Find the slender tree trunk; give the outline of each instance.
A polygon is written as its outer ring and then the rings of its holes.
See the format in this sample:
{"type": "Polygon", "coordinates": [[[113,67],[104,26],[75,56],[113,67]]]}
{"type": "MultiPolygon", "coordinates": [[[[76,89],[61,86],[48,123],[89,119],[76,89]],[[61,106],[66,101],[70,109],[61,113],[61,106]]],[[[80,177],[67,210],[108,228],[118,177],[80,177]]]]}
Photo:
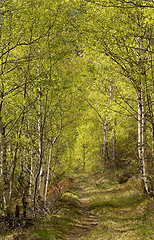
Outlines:
{"type": "Polygon", "coordinates": [[[149,114],[148,115],[151,126],[151,133],[152,145],[151,150],[152,154],[152,158],[154,158],[154,124],[153,120],[154,118],[153,114],[152,101],[150,96],[147,92],[146,96],[147,94],[147,100],[148,108],[148,112],[149,114]]]}
{"type": "Polygon", "coordinates": [[[139,160],[141,168],[141,174],[142,172],[142,110],[141,97],[141,93],[139,90],[138,95],[138,152],[139,160]]]}
{"type": "Polygon", "coordinates": [[[141,169],[141,173],[144,186],[145,192],[149,195],[151,194],[150,189],[150,187],[148,179],[149,175],[148,174],[148,167],[146,149],[146,112],[145,97],[145,93],[143,89],[138,93],[138,150],[139,158],[141,169]]]}
{"type": "Polygon", "coordinates": [[[40,173],[39,188],[39,195],[43,201],[44,198],[45,184],[45,168],[46,164],[43,159],[41,168],[40,173]]]}
{"type": "MultiPolygon", "coordinates": [[[[21,137],[22,133],[22,129],[24,124],[25,119],[25,115],[26,111],[25,112],[26,107],[24,103],[23,110],[23,114],[21,120],[20,126],[19,128],[18,135],[14,150],[13,159],[13,164],[11,177],[10,190],[10,199],[12,199],[13,189],[14,181],[15,171],[17,163],[17,157],[19,146],[19,141],[21,137]]],[[[27,94],[27,87],[28,75],[26,75],[24,82],[24,87],[23,96],[24,100],[26,100],[27,94]]],[[[30,74],[30,59],[31,49],[31,45],[29,49],[29,50],[27,66],[27,73],[30,74]]],[[[32,33],[31,31],[30,42],[32,38],[32,33]]]]}
{"type": "MultiPolygon", "coordinates": [[[[2,82],[1,85],[2,90],[0,93],[0,142],[1,160],[1,172],[3,183],[3,190],[4,208],[5,214],[8,219],[10,219],[12,216],[12,204],[10,203],[9,194],[10,185],[8,177],[7,160],[7,146],[5,133],[5,129],[2,116],[3,96],[4,98],[4,85],[2,82]]],[[[11,226],[11,222],[9,222],[10,227],[11,226]]]]}
{"type": "MultiPolygon", "coordinates": [[[[31,149],[30,151],[29,146],[27,146],[27,169],[28,185],[28,192],[27,197],[29,193],[30,195],[31,191],[32,179],[31,180],[32,176],[31,176],[32,174],[32,161],[31,161],[32,159],[30,155],[31,153],[31,149]]],[[[27,134],[27,139],[29,143],[30,137],[30,130],[31,132],[30,123],[29,114],[29,110],[28,108],[27,115],[27,129],[28,133],[27,134]]]]}
{"type": "MultiPolygon", "coordinates": [[[[154,125],[153,118],[154,120],[153,111],[152,101],[150,95],[151,94],[147,94],[147,97],[149,112],[151,126],[151,130],[152,144],[152,159],[154,159],[154,125]]],[[[154,49],[151,49],[150,54],[150,59],[151,77],[152,81],[151,85],[152,89],[152,93],[154,93],[154,81],[153,66],[153,52],[152,50],[154,49]]],[[[149,41],[149,47],[150,45],[150,39],[149,41]]],[[[152,47],[152,44],[151,45],[152,47]]]]}
{"type": "Polygon", "coordinates": [[[146,146],[146,113],[145,98],[145,94],[144,89],[142,89],[141,94],[141,99],[142,115],[142,165],[143,171],[142,169],[143,176],[142,174],[145,190],[148,195],[150,195],[150,192],[148,180],[149,175],[148,172],[148,165],[147,161],[146,146]]]}
{"type": "Polygon", "coordinates": [[[19,140],[21,136],[22,130],[24,119],[24,112],[23,115],[21,122],[21,126],[19,128],[17,141],[15,145],[13,156],[13,162],[12,171],[10,185],[10,195],[9,193],[10,197],[10,201],[12,200],[13,188],[14,183],[15,171],[17,163],[17,154],[19,146],[19,140]]]}
{"type": "Polygon", "coordinates": [[[51,144],[49,155],[49,160],[47,170],[47,174],[45,188],[45,195],[44,193],[45,204],[47,202],[47,198],[48,188],[49,180],[51,169],[52,155],[53,145],[51,144]]]}
{"type": "Polygon", "coordinates": [[[113,161],[115,168],[117,167],[117,163],[116,160],[117,162],[116,155],[116,117],[114,120],[113,134],[113,161]]]}
{"type": "MultiPolygon", "coordinates": [[[[21,166],[21,170],[20,177],[22,180],[22,186],[21,186],[23,191],[22,192],[22,197],[23,213],[23,218],[26,219],[27,217],[27,203],[28,205],[27,199],[29,195],[30,183],[31,167],[31,159],[29,155],[30,155],[29,147],[28,145],[26,146],[25,144],[24,148],[24,152],[25,154],[23,160],[22,158],[21,166]]],[[[25,138],[27,138],[27,143],[29,139],[29,134],[30,129],[29,122],[29,118],[28,116],[27,123],[27,128],[28,132],[26,135],[25,133],[25,138]]]]}
{"type": "MultiPolygon", "coordinates": [[[[41,87],[39,87],[39,97],[38,114],[39,114],[38,119],[38,154],[39,164],[36,177],[35,179],[34,190],[34,213],[36,213],[36,198],[37,192],[39,193],[39,197],[41,197],[41,201],[43,199],[44,195],[44,177],[43,160],[43,134],[42,117],[42,99],[41,101],[42,96],[41,87]]],[[[38,70],[38,75],[39,73],[39,68],[38,70]]]]}
{"type": "Polygon", "coordinates": [[[44,198],[45,182],[45,163],[43,159],[43,132],[42,115],[42,105],[41,96],[42,98],[41,88],[39,88],[39,112],[38,127],[39,143],[39,155],[38,155],[40,167],[39,180],[39,187],[38,185],[39,191],[39,195],[42,199],[44,198]]]}
{"type": "Polygon", "coordinates": [[[30,159],[30,169],[29,167],[30,175],[30,181],[29,179],[30,182],[29,193],[30,197],[32,195],[32,191],[33,179],[33,153],[30,159]]]}
{"type": "Polygon", "coordinates": [[[10,201],[9,194],[10,186],[8,177],[7,164],[6,157],[7,159],[6,150],[7,146],[6,143],[5,134],[5,130],[3,126],[2,116],[0,116],[0,137],[1,155],[1,171],[3,182],[3,189],[4,207],[5,212],[8,219],[12,217],[12,206],[10,201]]]}
{"type": "Polygon", "coordinates": [[[104,138],[103,149],[104,160],[106,164],[109,160],[108,147],[108,121],[106,118],[106,120],[103,127],[104,138]]]}
{"type": "MultiPolygon", "coordinates": [[[[105,122],[103,127],[104,139],[103,151],[104,155],[104,159],[106,163],[109,162],[110,159],[108,151],[108,130],[109,120],[108,120],[110,112],[108,111],[107,113],[105,122]]],[[[110,85],[110,99],[109,106],[111,106],[112,102],[113,94],[112,85],[110,85]]]]}
{"type": "Polygon", "coordinates": [[[87,146],[83,144],[82,146],[83,152],[83,163],[82,167],[83,171],[85,170],[86,162],[86,150],[87,146]]]}
{"type": "Polygon", "coordinates": [[[49,158],[48,166],[47,169],[47,173],[45,187],[45,191],[44,196],[45,202],[46,204],[47,198],[48,188],[49,180],[51,169],[52,157],[53,149],[54,145],[58,139],[61,133],[62,127],[62,116],[60,111],[60,120],[59,131],[58,133],[53,140],[50,147],[49,158]]]}
{"type": "MultiPolygon", "coordinates": [[[[139,152],[139,157],[141,165],[141,170],[143,183],[144,185],[144,189],[147,194],[147,195],[151,195],[151,189],[148,170],[147,152],[146,145],[146,113],[147,115],[146,109],[146,105],[145,101],[147,84],[146,74],[144,62],[146,56],[144,54],[143,49],[144,43],[142,38],[140,36],[139,43],[140,69],[140,84],[139,88],[138,105],[138,113],[139,117],[138,121],[139,127],[138,126],[139,131],[138,132],[139,152]]],[[[139,17],[140,21],[139,22],[139,27],[142,32],[143,22],[143,17],[142,12],[141,15],[139,17]]]]}

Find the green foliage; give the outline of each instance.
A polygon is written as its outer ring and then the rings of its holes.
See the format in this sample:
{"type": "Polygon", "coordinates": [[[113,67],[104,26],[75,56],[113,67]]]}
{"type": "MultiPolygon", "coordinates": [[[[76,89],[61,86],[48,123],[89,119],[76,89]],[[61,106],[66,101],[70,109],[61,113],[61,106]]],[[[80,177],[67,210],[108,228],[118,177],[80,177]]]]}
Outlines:
{"type": "MultiPolygon", "coordinates": [[[[152,63],[153,45],[153,14],[152,2],[147,8],[147,1],[117,1],[96,1],[46,1],[40,0],[30,1],[2,1],[1,6],[0,58],[0,113],[5,130],[6,150],[8,173],[8,179],[13,178],[13,165],[15,169],[15,181],[22,174],[31,175],[33,188],[35,184],[41,167],[45,163],[46,175],[50,157],[50,150],[52,149],[50,168],[50,179],[61,171],[72,172],[81,170],[90,171],[101,171],[108,168],[138,171],[139,164],[137,146],[138,128],[137,130],[138,116],[137,101],[141,90],[145,92],[147,127],[146,131],[147,135],[146,141],[149,165],[151,167],[151,145],[152,117],[153,67],[152,63]],[[107,163],[103,149],[104,145],[105,126],[106,126],[107,144],[109,158],[107,163]],[[38,160],[40,148],[40,138],[42,142],[42,161],[38,160]],[[113,145],[113,140],[116,140],[116,157],[114,160],[113,145]]],[[[44,234],[48,237],[49,232],[39,234],[44,234]]]]}

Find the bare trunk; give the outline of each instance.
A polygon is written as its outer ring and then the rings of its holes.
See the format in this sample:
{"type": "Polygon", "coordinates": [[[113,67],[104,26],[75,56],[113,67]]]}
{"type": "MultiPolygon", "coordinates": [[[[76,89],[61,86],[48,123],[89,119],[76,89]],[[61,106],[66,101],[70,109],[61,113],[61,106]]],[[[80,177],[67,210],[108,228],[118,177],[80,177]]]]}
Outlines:
{"type": "Polygon", "coordinates": [[[117,162],[116,155],[116,117],[114,120],[113,134],[113,163],[115,167],[117,167],[117,163],[116,160],[117,162]]]}
{"type": "Polygon", "coordinates": [[[38,127],[39,143],[39,153],[38,155],[40,167],[39,180],[39,184],[38,188],[39,190],[39,195],[42,199],[44,198],[45,182],[45,164],[43,160],[43,134],[42,117],[42,107],[41,96],[42,96],[41,92],[41,88],[39,88],[39,112],[38,127]]]}
{"type": "Polygon", "coordinates": [[[153,120],[154,118],[153,113],[152,100],[150,94],[148,93],[148,89],[146,89],[146,93],[148,108],[148,116],[151,126],[151,135],[152,145],[151,149],[152,155],[152,159],[154,156],[154,124],[153,120]]]}
{"type": "Polygon", "coordinates": [[[44,199],[45,184],[45,162],[42,162],[42,164],[40,172],[39,187],[39,196],[42,198],[40,199],[44,199]]]}
{"type": "Polygon", "coordinates": [[[49,159],[47,171],[47,174],[45,188],[45,192],[44,196],[45,202],[46,204],[47,198],[48,188],[50,173],[51,169],[52,155],[53,145],[51,145],[49,155],[49,159]]]}
{"type": "MultiPolygon", "coordinates": [[[[41,87],[39,87],[39,97],[38,114],[39,114],[38,119],[38,156],[39,164],[36,177],[35,179],[34,188],[34,213],[36,213],[36,196],[38,192],[39,196],[41,199],[42,200],[44,199],[45,181],[44,169],[43,158],[43,132],[42,115],[42,99],[41,101],[42,96],[41,87]]],[[[39,74],[39,67],[38,69],[38,76],[39,74]]]]}
{"type": "Polygon", "coordinates": [[[152,136],[152,159],[154,159],[154,124],[153,122],[151,134],[152,136]]]}
{"type": "MultiPolygon", "coordinates": [[[[108,151],[108,131],[109,119],[110,111],[107,112],[107,113],[105,122],[103,127],[104,139],[103,152],[104,156],[104,160],[106,163],[109,162],[110,159],[108,151]]],[[[111,83],[110,86],[110,98],[109,107],[111,106],[113,97],[113,87],[111,83]]]]}
{"type": "Polygon", "coordinates": [[[150,191],[148,181],[148,175],[149,177],[148,170],[147,156],[146,151],[146,116],[145,118],[146,113],[145,98],[145,94],[143,89],[142,88],[141,95],[141,100],[142,116],[142,168],[143,168],[142,172],[142,176],[144,184],[145,190],[148,195],[150,195],[150,191]]]}
{"type": "Polygon", "coordinates": [[[3,182],[3,191],[4,205],[4,209],[7,217],[10,218],[12,216],[12,212],[11,205],[9,197],[9,188],[10,186],[8,178],[7,165],[6,159],[7,157],[6,152],[7,144],[6,146],[5,134],[5,130],[3,126],[3,123],[1,115],[0,117],[0,139],[1,155],[1,171],[3,182]]]}
{"type": "Polygon", "coordinates": [[[150,192],[150,186],[148,180],[149,175],[148,174],[148,167],[146,149],[146,114],[145,97],[143,89],[139,92],[138,97],[138,150],[139,158],[141,169],[141,173],[144,186],[145,191],[148,195],[152,194],[150,192]]]}
{"type": "Polygon", "coordinates": [[[83,171],[85,170],[86,162],[86,146],[83,145],[83,167],[82,165],[83,171]]]}
{"type": "MultiPolygon", "coordinates": [[[[151,127],[152,131],[151,129],[152,143],[152,158],[154,158],[154,125],[153,121],[154,117],[153,114],[153,110],[152,101],[150,96],[148,93],[147,97],[149,112],[150,119],[151,125],[151,127]]],[[[150,61],[151,67],[150,65],[151,69],[151,73],[152,83],[151,82],[152,88],[152,94],[154,91],[154,81],[153,66],[153,60],[152,62],[153,56],[153,51],[150,51],[150,57],[151,63],[150,61]]],[[[150,41],[149,44],[150,46],[150,41]]]]}
{"type": "MultiPolygon", "coordinates": [[[[29,170],[30,172],[30,180],[29,178],[30,184],[29,191],[29,195],[32,195],[32,191],[33,179],[33,157],[31,157],[30,161],[30,163],[31,161],[29,170]]],[[[32,153],[32,155],[33,155],[33,154],[32,153]]]]}
{"type": "Polygon", "coordinates": [[[0,94],[0,142],[1,160],[1,172],[3,184],[3,192],[4,206],[4,210],[6,215],[8,219],[10,219],[12,215],[12,206],[10,202],[9,195],[9,189],[10,185],[8,177],[7,164],[7,146],[5,132],[5,128],[3,124],[2,113],[3,100],[4,94],[4,86],[2,82],[1,85],[2,83],[1,89],[2,87],[2,90],[0,94]]]}
{"type": "Polygon", "coordinates": [[[47,173],[45,187],[45,191],[44,196],[45,202],[46,204],[47,198],[48,188],[49,180],[51,169],[52,156],[53,150],[54,145],[58,139],[61,133],[62,127],[62,115],[60,119],[59,131],[58,133],[53,140],[50,147],[49,158],[48,166],[47,169],[47,173]]]}
{"type": "Polygon", "coordinates": [[[141,94],[139,91],[138,96],[138,152],[139,160],[141,167],[141,172],[142,170],[142,109],[141,98],[141,94]]]}
{"type": "MultiPolygon", "coordinates": [[[[12,172],[11,176],[10,189],[10,200],[12,199],[13,189],[14,182],[15,172],[16,167],[17,163],[17,156],[19,148],[19,141],[21,137],[22,133],[22,130],[25,118],[25,111],[26,107],[24,103],[23,110],[23,116],[22,114],[21,122],[19,128],[18,135],[14,150],[13,157],[13,161],[12,172]]],[[[24,82],[24,89],[23,96],[24,100],[26,100],[27,92],[27,75],[24,82]]],[[[27,68],[29,74],[30,72],[29,66],[30,62],[30,53],[28,56],[28,63],[27,68]]],[[[30,48],[31,50],[31,47],[30,48]]]]}
{"type": "Polygon", "coordinates": [[[15,171],[17,163],[17,154],[19,146],[19,140],[21,136],[22,129],[24,120],[24,113],[21,121],[21,126],[19,128],[18,137],[17,141],[15,145],[13,156],[13,162],[12,171],[10,185],[10,192],[9,196],[10,198],[10,202],[12,199],[13,189],[14,183],[15,171]]]}
{"type": "Polygon", "coordinates": [[[107,163],[109,161],[108,146],[108,122],[106,119],[106,123],[105,121],[103,129],[104,135],[104,140],[103,149],[104,161],[107,163]]]}

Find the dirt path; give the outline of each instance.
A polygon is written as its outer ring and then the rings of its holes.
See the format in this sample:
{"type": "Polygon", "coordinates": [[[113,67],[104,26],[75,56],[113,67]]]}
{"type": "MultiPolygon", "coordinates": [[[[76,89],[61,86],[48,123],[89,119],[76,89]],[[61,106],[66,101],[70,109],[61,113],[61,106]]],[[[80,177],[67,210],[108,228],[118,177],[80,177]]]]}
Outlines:
{"type": "Polygon", "coordinates": [[[71,230],[66,239],[68,240],[72,240],[81,239],[89,232],[93,230],[99,223],[99,217],[97,213],[93,213],[92,209],[91,211],[90,208],[91,198],[91,194],[95,192],[96,190],[96,185],[94,180],[91,176],[90,181],[90,185],[88,180],[89,178],[89,176],[85,174],[84,174],[77,183],[78,188],[78,192],[80,192],[79,201],[80,199],[80,209],[82,213],[79,219],[76,219],[73,228],[73,232],[71,232],[71,230]],[[86,180],[87,178],[87,182],[86,180]]]}
{"type": "Polygon", "coordinates": [[[96,177],[86,173],[83,173],[73,176],[75,184],[74,188],[64,193],[61,199],[57,201],[55,207],[49,215],[37,220],[32,228],[26,229],[22,229],[18,233],[17,231],[9,236],[0,238],[0,240],[69,240],[153,240],[153,200],[148,198],[140,191],[138,182],[129,182],[125,184],[119,184],[114,180],[106,178],[103,176],[96,177]]]}
{"type": "Polygon", "coordinates": [[[67,236],[66,240],[74,240],[78,239],[83,240],[150,240],[154,239],[153,232],[153,217],[152,213],[154,209],[153,208],[153,199],[147,199],[147,196],[142,193],[140,189],[140,182],[138,179],[134,180],[130,180],[128,183],[122,184],[118,184],[115,180],[100,178],[95,179],[95,177],[87,174],[82,174],[78,180],[79,191],[80,207],[82,210],[82,214],[80,218],[75,222],[73,227],[67,236]]]}

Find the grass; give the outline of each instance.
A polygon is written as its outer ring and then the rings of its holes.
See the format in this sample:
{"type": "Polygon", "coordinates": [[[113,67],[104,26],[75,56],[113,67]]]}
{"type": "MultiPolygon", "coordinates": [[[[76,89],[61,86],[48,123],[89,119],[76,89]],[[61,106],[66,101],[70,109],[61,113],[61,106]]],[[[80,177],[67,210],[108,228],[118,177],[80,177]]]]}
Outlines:
{"type": "Polygon", "coordinates": [[[88,240],[153,240],[153,199],[148,199],[136,186],[136,182],[129,182],[121,185],[112,179],[106,179],[102,177],[96,179],[93,177],[86,174],[76,176],[79,187],[64,194],[61,200],[57,202],[53,213],[47,217],[40,219],[35,222],[35,226],[29,229],[22,229],[22,231],[24,238],[20,237],[22,233],[16,234],[16,238],[5,237],[0,239],[13,239],[36,240],[53,240],[60,239],[64,240],[75,239],[78,235],[82,235],[77,239],[88,240]]]}
{"type": "Polygon", "coordinates": [[[153,239],[153,218],[152,214],[153,210],[153,200],[146,197],[141,191],[134,188],[134,183],[126,183],[121,185],[114,182],[110,185],[110,181],[102,182],[99,186],[100,191],[96,191],[92,198],[90,206],[93,212],[98,213],[100,217],[100,222],[99,226],[92,231],[85,237],[81,238],[84,240],[90,239],[113,240],[134,240],[138,239],[141,240],[148,240],[153,239]]]}
{"type": "Polygon", "coordinates": [[[35,228],[33,228],[28,232],[27,233],[27,239],[34,240],[38,240],[43,239],[41,240],[46,240],[53,239],[51,240],[61,239],[65,239],[69,232],[73,232],[74,230],[74,226],[76,225],[76,221],[79,220],[83,213],[82,214],[82,210],[80,207],[80,203],[78,198],[76,194],[70,191],[66,193],[65,193],[60,201],[57,201],[55,208],[55,211],[49,216],[41,219],[35,223],[35,228]]]}
{"type": "Polygon", "coordinates": [[[59,237],[56,231],[52,230],[48,229],[50,230],[46,229],[40,229],[40,228],[35,230],[31,233],[34,235],[34,239],[39,238],[43,240],[44,239],[53,239],[54,238],[55,239],[59,237]]]}

